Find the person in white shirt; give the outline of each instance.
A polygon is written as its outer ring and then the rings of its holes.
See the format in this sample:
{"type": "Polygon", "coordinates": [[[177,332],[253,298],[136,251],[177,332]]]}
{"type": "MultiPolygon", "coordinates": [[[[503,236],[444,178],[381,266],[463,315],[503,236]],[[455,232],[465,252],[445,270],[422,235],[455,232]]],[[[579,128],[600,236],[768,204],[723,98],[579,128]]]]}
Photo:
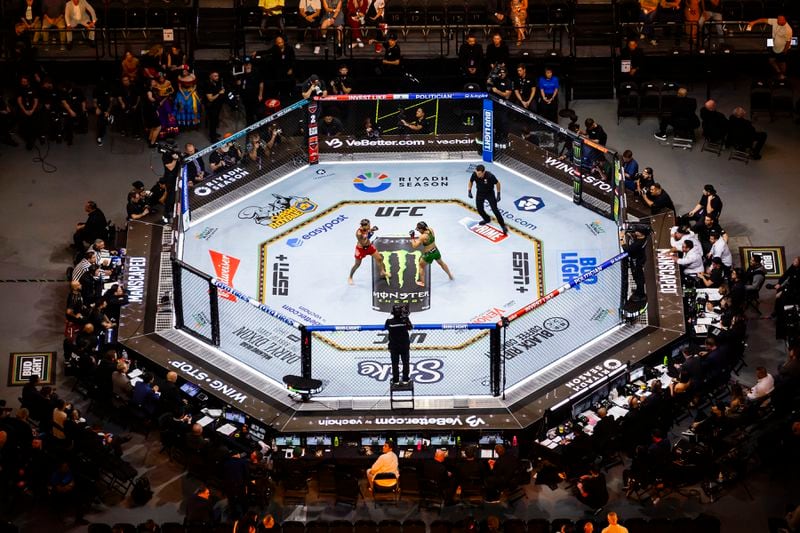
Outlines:
{"type": "Polygon", "coordinates": [[[399,464],[397,455],[393,452],[393,443],[387,440],[384,444],[382,450],[382,454],[366,472],[367,478],[370,488],[372,487],[373,481],[376,475],[380,473],[389,472],[395,474],[395,476],[399,478],[399,464]]]}
{"type": "Polygon", "coordinates": [[[774,389],[774,378],[766,371],[765,367],[759,366],[756,370],[757,383],[747,392],[747,398],[752,401],[757,401],[771,393],[774,389]]]}
{"type": "MultiPolygon", "coordinates": [[[[94,46],[95,36],[94,29],[98,20],[94,8],[85,0],[70,0],[65,7],[65,16],[66,28],[71,29],[81,26],[89,29],[88,36],[90,46],[94,46]]],[[[66,38],[69,47],[72,41],[72,31],[66,31],[66,38]]]]}
{"type": "Polygon", "coordinates": [[[680,266],[682,274],[687,277],[691,276],[695,276],[700,273],[704,272],[703,259],[700,247],[694,245],[694,242],[690,240],[684,240],[682,247],[683,256],[679,258],[675,258],[676,263],[680,266]]]}
{"type": "Polygon", "coordinates": [[[784,15],[779,15],[775,18],[762,18],[754,20],[747,25],[746,30],[751,31],[753,26],[759,24],[767,24],[771,26],[773,43],[770,52],[769,62],[778,75],[781,80],[786,79],[787,59],[787,54],[791,47],[793,32],[784,15]]]}
{"type": "Polygon", "coordinates": [[[711,250],[707,255],[708,259],[713,259],[715,257],[719,257],[722,261],[722,263],[726,270],[726,272],[729,272],[732,265],[732,254],[727,243],[720,235],[718,231],[712,230],[709,234],[709,239],[712,244],[711,250]]]}
{"type": "Polygon", "coordinates": [[[698,249],[703,249],[697,235],[685,226],[673,226],[670,231],[671,236],[670,241],[672,251],[675,252],[682,249],[682,245],[685,240],[691,240],[698,249]]]}

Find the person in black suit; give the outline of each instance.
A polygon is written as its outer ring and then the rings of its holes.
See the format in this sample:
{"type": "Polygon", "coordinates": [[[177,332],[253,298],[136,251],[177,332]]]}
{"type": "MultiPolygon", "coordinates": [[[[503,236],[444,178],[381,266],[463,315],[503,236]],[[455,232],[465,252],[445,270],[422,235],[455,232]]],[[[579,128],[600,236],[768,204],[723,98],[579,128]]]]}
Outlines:
{"type": "Polygon", "coordinates": [[[696,114],[697,101],[693,98],[689,98],[687,89],[681,86],[677,92],[677,97],[673,104],[670,116],[661,119],[659,130],[653,136],[660,140],[666,140],[668,127],[672,126],[674,131],[683,134],[693,133],[696,128],[700,126],[700,122],[696,114]]]}
{"type": "Polygon", "coordinates": [[[510,489],[516,486],[515,480],[520,469],[518,457],[514,454],[508,452],[502,444],[495,445],[495,453],[498,459],[490,459],[488,463],[490,470],[486,482],[486,501],[493,502],[499,501],[500,493],[504,490],[510,489]]]}
{"type": "Polygon", "coordinates": [[[728,120],[722,113],[717,110],[716,102],[712,99],[709,99],[700,110],[700,116],[704,138],[714,142],[720,142],[724,141],[727,135],[728,124],[728,120]]]}
{"type": "Polygon", "coordinates": [[[185,408],[185,403],[181,395],[179,387],[177,385],[177,373],[173,371],[167,372],[166,381],[160,391],[160,400],[159,404],[162,413],[169,413],[178,418],[183,415],[185,408]]]}
{"type": "Polygon", "coordinates": [[[85,222],[76,224],[76,230],[73,237],[73,245],[75,249],[84,250],[86,247],[85,243],[92,243],[97,239],[107,239],[107,221],[105,216],[94,201],[88,200],[83,208],[87,214],[87,218],[85,222]]]}
{"type": "Polygon", "coordinates": [[[605,477],[595,465],[589,468],[589,473],[580,477],[576,487],[576,498],[586,505],[595,510],[599,509],[606,505],[609,499],[609,495],[605,477]]]}
{"type": "MultiPolygon", "coordinates": [[[[199,157],[186,164],[187,181],[191,184],[194,184],[201,181],[205,178],[205,166],[202,157],[199,157]]],[[[187,156],[191,156],[196,153],[196,149],[195,145],[191,143],[186,143],[184,150],[187,156]]]]}
{"type": "Polygon", "coordinates": [[[766,142],[767,136],[767,132],[760,132],[756,131],[751,121],[746,118],[746,111],[741,107],[736,107],[728,120],[728,135],[726,144],[731,147],[743,150],[749,150],[752,159],[756,160],[761,159],[761,151],[766,142]]]}
{"type": "Polygon", "coordinates": [[[425,461],[422,472],[423,478],[436,484],[441,490],[445,497],[445,503],[448,504],[452,503],[456,485],[453,472],[445,463],[448,454],[443,450],[436,450],[435,454],[433,459],[425,461]]]}

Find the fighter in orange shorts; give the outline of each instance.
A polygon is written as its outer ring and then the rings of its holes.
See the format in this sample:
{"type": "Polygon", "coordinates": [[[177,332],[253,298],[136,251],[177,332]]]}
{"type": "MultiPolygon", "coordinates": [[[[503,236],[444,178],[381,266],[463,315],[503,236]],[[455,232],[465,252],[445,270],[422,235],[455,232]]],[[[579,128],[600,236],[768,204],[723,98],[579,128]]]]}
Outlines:
{"type": "Polygon", "coordinates": [[[373,235],[378,229],[377,225],[370,227],[370,221],[367,219],[363,219],[355,234],[357,241],[355,249],[355,263],[350,272],[348,279],[348,284],[353,285],[353,275],[360,266],[363,259],[370,256],[375,260],[376,264],[380,270],[380,277],[386,279],[387,275],[383,266],[382,259],[374,244],[370,241],[373,235]]]}

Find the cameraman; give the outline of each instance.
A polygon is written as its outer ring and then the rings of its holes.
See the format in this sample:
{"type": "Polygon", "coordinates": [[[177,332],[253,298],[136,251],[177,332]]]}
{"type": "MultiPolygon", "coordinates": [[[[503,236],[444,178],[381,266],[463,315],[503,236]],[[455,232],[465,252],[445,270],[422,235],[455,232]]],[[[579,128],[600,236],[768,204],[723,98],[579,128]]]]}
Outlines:
{"type": "Polygon", "coordinates": [[[263,165],[270,157],[273,146],[278,141],[279,130],[271,125],[267,132],[270,134],[270,139],[265,142],[258,131],[253,131],[248,136],[245,147],[245,162],[257,164],[260,170],[263,165]]]}
{"type": "Polygon", "coordinates": [[[620,248],[629,255],[626,260],[635,284],[635,288],[631,298],[634,300],[640,301],[645,299],[645,288],[644,265],[646,261],[646,249],[647,235],[644,229],[636,227],[631,231],[624,231],[620,232],[620,248]]]}
{"type": "Polygon", "coordinates": [[[324,97],[328,95],[325,82],[319,78],[316,74],[312,74],[309,78],[304,81],[301,90],[302,98],[307,99],[317,96],[318,97],[324,97]]]}
{"type": "Polygon", "coordinates": [[[337,76],[330,81],[329,84],[330,89],[329,93],[336,95],[347,95],[351,93],[353,89],[353,81],[349,74],[349,68],[347,64],[340,64],[337,72],[337,76]]]}
{"type": "Polygon", "coordinates": [[[513,88],[511,80],[508,79],[505,64],[499,64],[491,71],[488,79],[487,80],[487,89],[490,94],[494,94],[506,100],[510,99],[513,93],[513,88]]]}
{"type": "Polygon", "coordinates": [[[781,337],[785,337],[786,329],[786,314],[785,307],[800,304],[800,256],[796,256],[793,260],[791,264],[779,279],[777,284],[773,285],[767,284],[767,288],[776,290],[776,294],[775,305],[771,316],[776,319],[776,336],[781,337]]]}
{"type": "Polygon", "coordinates": [[[409,313],[406,305],[394,305],[392,309],[392,316],[385,323],[385,327],[388,332],[389,342],[389,346],[392,368],[392,384],[396,385],[401,383],[406,385],[409,381],[409,354],[410,346],[409,331],[414,327],[408,317],[409,313]],[[402,378],[400,378],[399,365],[400,360],[402,360],[402,378]]]}

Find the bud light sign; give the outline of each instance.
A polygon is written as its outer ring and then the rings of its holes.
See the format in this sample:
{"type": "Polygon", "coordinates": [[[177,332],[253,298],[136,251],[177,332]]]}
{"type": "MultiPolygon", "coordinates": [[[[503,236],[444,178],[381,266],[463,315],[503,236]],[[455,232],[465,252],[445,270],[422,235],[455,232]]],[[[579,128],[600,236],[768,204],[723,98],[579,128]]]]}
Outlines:
{"type": "MultiPolygon", "coordinates": [[[[597,257],[580,257],[577,252],[564,252],[560,253],[561,263],[562,282],[567,283],[583,274],[591,270],[597,266],[597,257]]],[[[576,289],[580,290],[582,284],[595,284],[597,281],[597,275],[588,278],[581,283],[575,286],[576,289]]]]}
{"type": "Polygon", "coordinates": [[[494,144],[493,137],[493,103],[490,99],[486,98],[483,101],[482,137],[482,155],[483,161],[489,162],[493,161],[493,148],[494,144]]]}

